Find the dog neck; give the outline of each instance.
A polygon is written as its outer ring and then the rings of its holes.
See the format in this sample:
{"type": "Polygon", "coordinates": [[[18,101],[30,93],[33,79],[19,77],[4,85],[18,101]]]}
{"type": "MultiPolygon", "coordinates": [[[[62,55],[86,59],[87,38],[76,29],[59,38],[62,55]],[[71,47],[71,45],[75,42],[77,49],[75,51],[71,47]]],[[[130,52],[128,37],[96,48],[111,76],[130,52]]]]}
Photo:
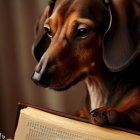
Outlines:
{"type": "Polygon", "coordinates": [[[101,68],[100,69],[102,70],[95,71],[90,73],[89,77],[85,79],[85,83],[86,82],[89,93],[90,99],[90,109],[93,110],[100,107],[105,106],[107,106],[109,104],[110,100],[111,99],[113,95],[113,91],[115,86],[116,81],[115,78],[116,74],[109,71],[105,65],[103,64],[101,68]]]}
{"type": "Polygon", "coordinates": [[[90,109],[93,110],[100,107],[105,106],[107,104],[108,100],[109,91],[103,83],[103,82],[90,78],[87,78],[86,81],[87,86],[89,93],[90,97],[90,101],[91,105],[90,104],[90,109]]]}
{"type": "Polygon", "coordinates": [[[139,81],[140,77],[139,70],[140,72],[140,67],[138,66],[140,59],[140,54],[135,61],[127,68],[119,72],[113,72],[109,71],[106,67],[101,68],[101,71],[96,72],[91,74],[90,75],[85,81],[86,82],[90,97],[90,101],[91,105],[90,104],[90,109],[93,110],[100,107],[104,106],[108,106],[115,107],[121,101],[122,97],[126,96],[131,92],[126,92],[132,90],[135,88],[140,89],[139,87],[140,83],[139,81]]]}

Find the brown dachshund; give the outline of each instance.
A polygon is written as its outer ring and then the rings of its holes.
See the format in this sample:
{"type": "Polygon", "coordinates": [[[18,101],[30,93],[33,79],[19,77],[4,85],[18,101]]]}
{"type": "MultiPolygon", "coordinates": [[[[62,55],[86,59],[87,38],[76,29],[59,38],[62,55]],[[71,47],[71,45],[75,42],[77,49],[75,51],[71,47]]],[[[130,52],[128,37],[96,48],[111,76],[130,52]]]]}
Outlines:
{"type": "Polygon", "coordinates": [[[89,117],[88,111],[91,111],[90,115],[92,123],[98,125],[103,125],[105,124],[123,127],[140,131],[140,57],[139,53],[140,49],[140,0],[50,0],[49,4],[40,18],[37,24],[35,41],[33,47],[33,54],[37,61],[39,62],[35,69],[32,79],[36,84],[44,87],[48,87],[57,91],[62,91],[67,89],[76,84],[80,81],[85,80],[89,93],[86,100],[90,100],[90,109],[88,110],[84,108],[85,117],[89,117]]]}

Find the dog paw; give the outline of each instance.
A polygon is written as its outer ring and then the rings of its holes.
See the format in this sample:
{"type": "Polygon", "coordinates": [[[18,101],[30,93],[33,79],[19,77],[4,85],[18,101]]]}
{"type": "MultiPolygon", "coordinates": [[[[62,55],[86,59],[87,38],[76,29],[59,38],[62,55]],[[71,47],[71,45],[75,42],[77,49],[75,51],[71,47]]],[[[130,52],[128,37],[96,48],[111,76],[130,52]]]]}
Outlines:
{"type": "Polygon", "coordinates": [[[92,123],[96,125],[102,125],[107,124],[114,125],[118,123],[119,121],[119,112],[116,110],[112,108],[106,107],[100,107],[102,108],[98,108],[90,112],[90,115],[92,123]]]}
{"type": "Polygon", "coordinates": [[[80,110],[76,112],[75,115],[76,116],[80,117],[84,117],[84,111],[82,110],[80,110]]]}

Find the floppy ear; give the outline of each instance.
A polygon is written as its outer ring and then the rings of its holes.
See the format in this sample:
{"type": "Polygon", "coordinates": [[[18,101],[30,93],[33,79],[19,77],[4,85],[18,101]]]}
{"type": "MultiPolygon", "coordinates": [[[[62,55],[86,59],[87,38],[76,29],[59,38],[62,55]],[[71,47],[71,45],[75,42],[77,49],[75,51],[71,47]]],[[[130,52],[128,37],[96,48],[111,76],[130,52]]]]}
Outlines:
{"type": "Polygon", "coordinates": [[[35,59],[39,62],[43,54],[47,49],[48,48],[51,41],[50,39],[45,32],[44,27],[44,22],[47,18],[51,16],[54,6],[56,0],[50,0],[49,3],[49,4],[46,8],[42,15],[40,17],[38,21],[37,22],[35,29],[35,40],[32,47],[32,53],[35,59]]]}
{"type": "Polygon", "coordinates": [[[138,54],[140,49],[140,0],[110,0],[109,5],[109,9],[111,18],[111,22],[110,27],[106,33],[103,40],[103,58],[106,65],[110,70],[116,72],[121,70],[125,68],[130,65],[138,54]]]}

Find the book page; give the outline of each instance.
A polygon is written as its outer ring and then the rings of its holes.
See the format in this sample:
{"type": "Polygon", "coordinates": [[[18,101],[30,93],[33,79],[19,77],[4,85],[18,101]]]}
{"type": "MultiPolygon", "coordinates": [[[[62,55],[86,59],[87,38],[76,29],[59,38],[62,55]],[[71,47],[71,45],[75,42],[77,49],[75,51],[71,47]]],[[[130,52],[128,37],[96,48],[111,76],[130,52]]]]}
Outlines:
{"type": "Polygon", "coordinates": [[[75,132],[68,131],[64,129],[51,125],[41,122],[38,121],[34,119],[31,119],[27,117],[21,115],[19,121],[18,128],[20,128],[21,129],[17,129],[14,140],[46,140],[100,140],[100,139],[84,136],[85,135],[75,133],[75,132]]]}
{"type": "Polygon", "coordinates": [[[100,127],[95,125],[89,124],[71,119],[63,117],[46,112],[36,109],[29,107],[28,108],[21,110],[18,124],[14,140],[127,140],[125,139],[130,140],[134,139],[136,140],[140,140],[140,136],[139,136],[125,132],[109,128],[100,127]]]}

